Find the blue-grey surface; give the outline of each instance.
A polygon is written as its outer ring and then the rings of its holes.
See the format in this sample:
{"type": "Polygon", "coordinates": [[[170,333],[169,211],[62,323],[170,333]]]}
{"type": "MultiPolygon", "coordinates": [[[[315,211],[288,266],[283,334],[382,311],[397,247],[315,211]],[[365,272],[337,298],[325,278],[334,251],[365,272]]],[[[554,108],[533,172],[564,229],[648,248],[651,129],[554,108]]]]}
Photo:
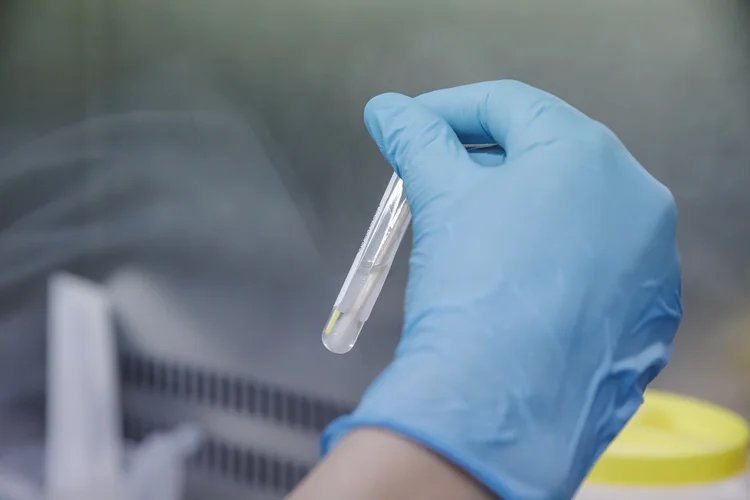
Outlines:
{"type": "MultiPolygon", "coordinates": [[[[366,134],[360,115],[368,98],[386,90],[410,94],[482,80],[514,77],[555,93],[611,127],[649,170],[672,189],[679,203],[685,314],[673,361],[657,384],[725,404],[750,417],[750,196],[750,9],[744,1],[527,1],[197,0],[28,0],[3,3],[0,30],[0,402],[18,409],[42,388],[44,279],[52,270],[65,268],[108,283],[119,306],[125,349],[247,376],[323,398],[352,403],[389,358],[398,336],[406,271],[404,250],[356,350],[343,358],[327,354],[320,345],[319,332],[391,172],[366,134]]],[[[315,445],[292,435],[278,450],[298,446],[305,457],[315,445]]],[[[251,431],[221,420],[225,439],[251,431]]],[[[166,400],[159,413],[175,413],[166,400]]],[[[131,408],[148,413],[135,397],[131,408]]]]}

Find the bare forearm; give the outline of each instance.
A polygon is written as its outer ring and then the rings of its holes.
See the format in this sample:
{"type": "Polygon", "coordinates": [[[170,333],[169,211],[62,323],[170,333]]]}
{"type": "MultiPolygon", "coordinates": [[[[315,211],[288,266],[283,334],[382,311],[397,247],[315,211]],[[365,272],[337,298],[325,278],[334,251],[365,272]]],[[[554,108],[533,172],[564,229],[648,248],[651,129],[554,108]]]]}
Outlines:
{"type": "Polygon", "coordinates": [[[316,467],[287,500],[491,500],[496,498],[467,475],[444,460],[426,449],[389,432],[377,429],[361,429],[347,436],[323,462],[316,467]]]}

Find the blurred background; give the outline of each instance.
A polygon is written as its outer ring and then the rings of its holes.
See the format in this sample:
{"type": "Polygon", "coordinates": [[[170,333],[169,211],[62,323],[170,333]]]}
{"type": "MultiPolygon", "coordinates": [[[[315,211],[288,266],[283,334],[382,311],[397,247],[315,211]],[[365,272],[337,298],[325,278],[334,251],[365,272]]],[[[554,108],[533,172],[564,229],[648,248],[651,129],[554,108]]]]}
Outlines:
{"type": "Polygon", "coordinates": [[[321,329],[391,173],[362,125],[362,110],[369,97],[389,90],[410,95],[476,81],[515,78],[555,93],[614,130],[646,168],[673,190],[679,206],[685,317],[671,363],[655,385],[718,402],[750,417],[750,18],[750,2],[702,0],[555,1],[445,0],[6,0],[0,4],[0,453],[43,436],[46,284],[51,272],[63,269],[104,284],[114,301],[120,342],[125,434],[134,441],[153,429],[185,420],[200,422],[211,438],[191,463],[190,498],[281,498],[316,460],[318,433],[328,421],[354,406],[364,388],[389,361],[400,332],[408,248],[404,248],[356,349],[346,356],[330,355],[319,342],[321,329]]]}

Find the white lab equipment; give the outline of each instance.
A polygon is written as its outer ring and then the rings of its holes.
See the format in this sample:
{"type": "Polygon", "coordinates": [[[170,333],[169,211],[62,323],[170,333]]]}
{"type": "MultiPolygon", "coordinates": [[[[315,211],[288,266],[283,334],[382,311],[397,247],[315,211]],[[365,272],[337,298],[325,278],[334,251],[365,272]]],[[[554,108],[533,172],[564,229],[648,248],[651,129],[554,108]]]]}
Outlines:
{"type": "Polygon", "coordinates": [[[186,423],[175,430],[147,439],[128,455],[122,437],[116,346],[110,315],[110,304],[104,289],[92,283],[68,274],[57,274],[50,278],[48,300],[48,364],[47,429],[46,444],[21,450],[16,456],[6,451],[0,461],[0,500],[180,500],[183,496],[185,460],[198,449],[202,436],[198,429],[186,423]],[[43,474],[37,474],[33,469],[45,470],[43,474]]]}
{"type": "Polygon", "coordinates": [[[120,413],[117,386],[115,341],[109,318],[109,304],[106,296],[99,287],[70,275],[54,275],[50,280],[49,286],[47,399],[47,438],[45,487],[48,500],[72,500],[78,498],[108,498],[120,500],[120,478],[122,447],[118,423],[120,413]]]}
{"type": "Polygon", "coordinates": [[[196,428],[190,425],[183,425],[172,431],[152,434],[130,454],[130,465],[125,483],[125,488],[128,500],[182,500],[185,484],[185,460],[198,449],[202,437],[196,428]]]}
{"type": "MultiPolygon", "coordinates": [[[[338,354],[347,353],[353,348],[364,324],[368,319],[386,280],[397,251],[411,220],[411,214],[402,180],[395,172],[391,178],[337,298],[322,333],[322,342],[329,351],[338,354]]],[[[498,147],[494,144],[464,145],[468,151],[498,147]]]]}
{"type": "Polygon", "coordinates": [[[643,405],[622,432],[604,453],[577,494],[574,500],[629,500],[635,498],[647,500],[750,500],[747,471],[748,440],[748,425],[741,417],[727,410],[699,400],[657,391],[647,391],[643,405]]]}

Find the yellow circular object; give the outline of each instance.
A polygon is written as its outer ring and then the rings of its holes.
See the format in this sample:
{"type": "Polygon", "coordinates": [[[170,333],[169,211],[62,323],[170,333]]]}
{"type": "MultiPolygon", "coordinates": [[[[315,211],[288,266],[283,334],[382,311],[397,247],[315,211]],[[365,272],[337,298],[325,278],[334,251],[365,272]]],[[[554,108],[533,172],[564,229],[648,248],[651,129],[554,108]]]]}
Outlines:
{"type": "Polygon", "coordinates": [[[748,445],[748,424],[739,415],[717,406],[699,400],[657,391],[647,391],[643,405],[602,456],[588,477],[587,482],[597,484],[637,486],[673,486],[717,482],[741,475],[747,469],[748,445]]]}

